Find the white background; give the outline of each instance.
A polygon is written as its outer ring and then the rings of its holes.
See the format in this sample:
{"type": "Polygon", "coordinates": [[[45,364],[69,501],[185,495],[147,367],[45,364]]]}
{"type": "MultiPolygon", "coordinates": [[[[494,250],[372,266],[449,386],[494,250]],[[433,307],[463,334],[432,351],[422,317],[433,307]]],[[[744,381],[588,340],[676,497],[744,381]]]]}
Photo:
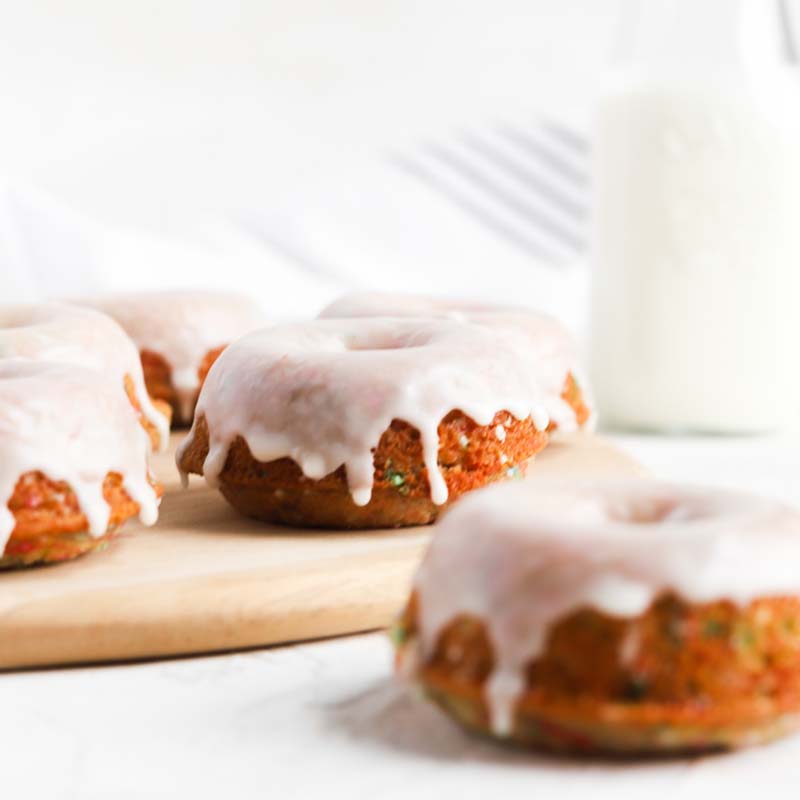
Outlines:
{"type": "Polygon", "coordinates": [[[622,0],[293,0],[142,0],[133,3],[98,0],[5,0],[0,6],[0,80],[3,114],[0,130],[0,175],[39,186],[71,204],[107,220],[173,229],[202,214],[270,201],[287,186],[347,159],[443,132],[453,126],[544,111],[580,114],[616,37],[622,0]]]}
{"type": "Polygon", "coordinates": [[[248,289],[272,316],[312,314],[345,288],[484,294],[498,301],[528,302],[565,317],[575,329],[580,328],[581,275],[561,279],[471,221],[446,201],[400,174],[386,175],[389,154],[415,154],[428,141],[452,144],[463,131],[482,134],[503,123],[535,128],[540,113],[580,127],[626,18],[618,13],[635,0],[436,0],[284,0],[104,2],[100,0],[3,0],[0,17],[0,294],[13,300],[187,285],[248,289]],[[301,268],[309,261],[325,261],[325,277],[308,281],[301,268]],[[242,218],[256,219],[257,235],[242,228],[242,218]],[[304,257],[287,256],[285,238],[304,257]]]}

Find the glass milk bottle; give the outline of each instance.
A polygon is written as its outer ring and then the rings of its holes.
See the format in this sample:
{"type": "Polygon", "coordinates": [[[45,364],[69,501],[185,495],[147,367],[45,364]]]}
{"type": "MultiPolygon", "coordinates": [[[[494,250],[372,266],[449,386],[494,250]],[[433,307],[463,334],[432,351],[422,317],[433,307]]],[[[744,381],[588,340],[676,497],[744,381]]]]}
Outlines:
{"type": "Polygon", "coordinates": [[[800,151],[800,91],[794,69],[786,65],[789,42],[778,0],[645,0],[640,3],[638,23],[623,64],[596,105],[593,156],[593,263],[591,365],[601,418],[606,425],[642,429],[717,432],[751,432],[781,428],[800,413],[800,151]]]}

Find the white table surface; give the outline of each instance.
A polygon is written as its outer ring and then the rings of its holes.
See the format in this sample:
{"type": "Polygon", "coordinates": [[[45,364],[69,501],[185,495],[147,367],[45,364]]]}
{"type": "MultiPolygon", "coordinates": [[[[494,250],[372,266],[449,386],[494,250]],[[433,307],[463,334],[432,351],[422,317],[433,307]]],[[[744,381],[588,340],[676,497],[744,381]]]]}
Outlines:
{"type": "MultiPolygon", "coordinates": [[[[438,712],[391,682],[391,652],[384,635],[375,634],[239,654],[135,665],[4,674],[0,676],[0,796],[11,798],[245,797],[408,798],[560,797],[627,798],[744,796],[768,788],[772,797],[796,797],[800,782],[800,738],[730,755],[652,763],[571,762],[510,751],[465,735],[438,712]]],[[[796,440],[776,438],[669,439],[654,437],[617,437],[617,441],[662,477],[747,487],[795,502],[800,501],[800,450],[796,440]]]]}

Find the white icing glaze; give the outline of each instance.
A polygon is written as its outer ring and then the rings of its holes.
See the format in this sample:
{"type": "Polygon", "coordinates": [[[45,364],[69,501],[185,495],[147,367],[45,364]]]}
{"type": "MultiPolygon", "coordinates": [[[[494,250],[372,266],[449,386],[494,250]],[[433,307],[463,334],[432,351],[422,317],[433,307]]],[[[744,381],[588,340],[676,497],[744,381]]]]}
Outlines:
{"type": "Polygon", "coordinates": [[[526,667],[543,651],[551,625],[575,610],[588,606],[614,616],[630,618],[642,614],[659,594],[669,589],[693,604],[726,599],[743,606],[759,597],[800,594],[800,514],[777,503],[751,495],[640,480],[572,483],[515,483],[485,489],[464,499],[443,520],[414,581],[418,597],[419,650],[411,659],[424,662],[430,656],[442,629],[461,613],[483,618],[495,654],[495,667],[485,689],[495,731],[499,736],[511,733],[515,703],[524,688],[526,667]]]}
{"type": "Polygon", "coordinates": [[[154,407],[144,385],[142,367],[136,347],[119,324],[109,317],[95,310],[60,304],[52,303],[35,305],[12,305],[0,306],[0,358],[21,357],[46,362],[76,365],[97,370],[116,381],[123,392],[125,375],[131,379],[135,396],[145,418],[154,425],[159,435],[160,449],[165,450],[168,444],[169,421],[154,407]]]}
{"type": "MultiPolygon", "coordinates": [[[[578,357],[575,342],[564,327],[555,319],[547,315],[520,307],[495,305],[476,300],[436,298],[422,295],[382,293],[353,293],[340,298],[321,311],[320,318],[357,318],[383,316],[433,318],[469,321],[491,327],[507,327],[529,337],[528,345],[537,359],[536,370],[540,385],[546,394],[545,403],[548,413],[560,430],[567,432],[577,429],[576,413],[561,396],[567,375],[571,373],[581,388],[583,399],[588,407],[593,405],[589,383],[578,357]]],[[[585,428],[593,428],[595,423],[593,413],[585,428]]]]}
{"type": "MultiPolygon", "coordinates": [[[[434,503],[443,504],[447,499],[447,488],[438,466],[438,425],[449,412],[459,409],[480,425],[489,425],[497,412],[504,410],[520,420],[530,416],[539,430],[547,427],[546,395],[538,381],[537,363],[523,337],[504,329],[451,320],[365,319],[319,320],[301,324],[280,326],[248,335],[228,347],[212,367],[199,397],[195,419],[206,417],[211,446],[202,471],[210,484],[215,485],[232,441],[241,434],[257,460],[267,461],[290,456],[310,479],[319,479],[345,465],[350,492],[358,506],[369,502],[373,485],[373,450],[394,419],[403,420],[419,430],[434,503]]],[[[193,438],[194,427],[178,451],[178,462],[193,438]]]]}
{"type": "Polygon", "coordinates": [[[265,324],[263,313],[257,304],[246,296],[234,293],[187,290],[132,293],[86,298],[79,302],[109,314],[122,326],[140,350],[149,350],[162,356],[170,364],[172,383],[178,399],[179,417],[190,421],[199,384],[198,368],[206,354],[211,350],[229,343],[265,324]]]}
{"type": "Polygon", "coordinates": [[[145,525],[153,524],[157,519],[158,502],[155,492],[148,482],[148,438],[126,396],[120,392],[117,383],[98,371],[73,365],[48,363],[21,358],[0,359],[0,548],[1,554],[16,523],[7,505],[21,476],[32,471],[40,471],[53,481],[66,481],[75,493],[92,535],[99,536],[106,532],[110,510],[103,496],[103,482],[109,472],[120,473],[126,491],[140,507],[140,519],[145,525]]]}

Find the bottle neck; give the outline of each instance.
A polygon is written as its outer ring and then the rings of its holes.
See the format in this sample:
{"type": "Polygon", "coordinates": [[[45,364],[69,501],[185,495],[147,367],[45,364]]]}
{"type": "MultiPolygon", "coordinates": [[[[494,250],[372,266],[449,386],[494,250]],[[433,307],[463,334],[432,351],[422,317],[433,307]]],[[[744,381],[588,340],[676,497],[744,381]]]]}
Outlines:
{"type": "Polygon", "coordinates": [[[640,66],[656,71],[708,73],[712,71],[778,67],[789,63],[791,37],[786,16],[785,0],[633,0],[629,4],[628,25],[618,50],[622,64],[640,66]]]}

